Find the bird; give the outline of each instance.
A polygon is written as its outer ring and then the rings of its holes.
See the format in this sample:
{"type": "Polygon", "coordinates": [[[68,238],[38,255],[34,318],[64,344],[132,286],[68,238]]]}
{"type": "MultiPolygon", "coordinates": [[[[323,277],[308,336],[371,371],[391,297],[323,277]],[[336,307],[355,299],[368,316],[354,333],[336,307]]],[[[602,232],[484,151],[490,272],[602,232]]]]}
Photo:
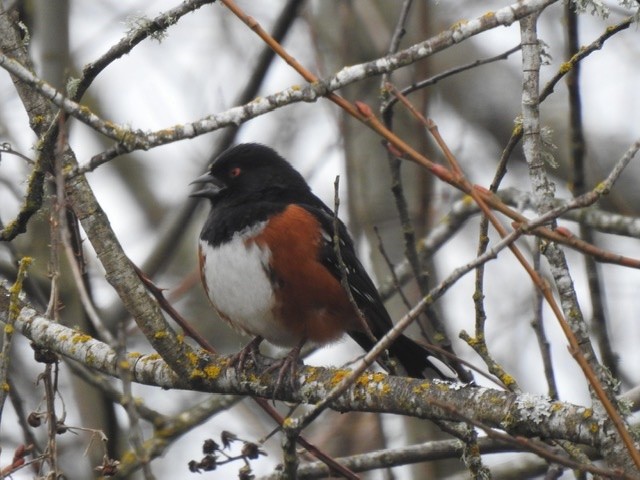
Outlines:
{"type": "MultiPolygon", "coordinates": [[[[357,256],[353,241],[344,224],[326,204],[314,194],[302,175],[286,160],[270,147],[257,143],[242,143],[227,149],[214,160],[206,173],[191,182],[199,186],[190,196],[209,200],[211,208],[199,236],[198,253],[201,278],[207,297],[221,319],[240,332],[255,337],[231,361],[243,365],[249,354],[254,358],[262,341],[290,349],[278,378],[278,384],[287,364],[294,373],[302,346],[308,341],[322,346],[338,340],[346,333],[367,352],[394,325],[373,282],[357,256]],[[341,279],[347,279],[348,290],[341,279]]],[[[451,378],[455,375],[432,363],[433,355],[426,347],[404,335],[400,335],[388,348],[391,364],[378,358],[378,363],[389,372],[398,362],[410,378],[451,378]]]]}

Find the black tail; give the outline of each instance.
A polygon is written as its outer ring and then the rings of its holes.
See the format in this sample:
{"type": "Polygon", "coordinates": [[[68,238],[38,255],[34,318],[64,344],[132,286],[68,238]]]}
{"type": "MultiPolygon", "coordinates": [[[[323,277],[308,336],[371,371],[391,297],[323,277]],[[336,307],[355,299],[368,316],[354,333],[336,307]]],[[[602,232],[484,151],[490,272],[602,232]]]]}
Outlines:
{"type": "MultiPolygon", "coordinates": [[[[391,358],[397,360],[406,372],[408,376],[415,378],[431,378],[436,377],[448,380],[452,380],[457,378],[455,372],[443,362],[437,361],[443,365],[440,368],[430,361],[435,358],[426,348],[408,337],[401,335],[391,346],[389,350],[391,358]]],[[[358,332],[349,332],[350,336],[364,349],[368,351],[373,345],[371,341],[365,334],[358,332]]]]}
{"type": "MultiPolygon", "coordinates": [[[[408,375],[414,378],[433,378],[434,375],[442,379],[451,379],[453,372],[447,375],[443,370],[430,361],[435,357],[424,347],[406,336],[402,335],[390,346],[390,355],[398,361],[406,371],[408,375]]],[[[445,364],[444,368],[448,368],[445,364]]]]}

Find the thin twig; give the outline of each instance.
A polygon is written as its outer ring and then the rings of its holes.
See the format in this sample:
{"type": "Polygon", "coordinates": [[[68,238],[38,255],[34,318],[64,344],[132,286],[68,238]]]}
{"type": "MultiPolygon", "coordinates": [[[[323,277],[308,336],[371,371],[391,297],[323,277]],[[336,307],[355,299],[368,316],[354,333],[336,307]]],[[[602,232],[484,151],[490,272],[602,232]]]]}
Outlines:
{"type": "MultiPolygon", "coordinates": [[[[411,306],[409,300],[402,289],[400,282],[397,275],[393,264],[389,256],[386,251],[382,238],[377,227],[374,227],[374,232],[376,236],[378,243],[378,250],[381,254],[387,266],[390,273],[391,278],[391,282],[394,287],[395,291],[399,294],[402,301],[406,308],[410,310],[411,306]]],[[[423,332],[423,336],[424,334],[427,332],[423,332]]]]}
{"type": "MultiPolygon", "coordinates": [[[[430,287],[432,281],[427,270],[420,261],[416,238],[416,230],[410,214],[402,176],[402,162],[396,157],[392,148],[387,148],[387,158],[391,175],[391,191],[394,198],[402,233],[404,249],[404,255],[412,272],[421,296],[426,295],[430,287]]],[[[454,357],[452,347],[452,343],[441,319],[437,309],[428,306],[423,317],[431,328],[428,332],[424,321],[415,321],[425,342],[431,345],[434,343],[432,338],[438,339],[438,344],[454,357]]],[[[402,6],[390,44],[387,55],[395,54],[398,50],[401,38],[404,34],[406,25],[413,2],[406,0],[402,6]]],[[[385,126],[388,131],[393,132],[393,116],[394,112],[392,108],[385,109],[384,106],[390,94],[389,88],[392,72],[386,72],[381,79],[381,89],[383,101],[380,107],[380,113],[385,126]]],[[[471,379],[466,371],[457,368],[457,364],[453,362],[462,381],[470,381],[471,379]]],[[[428,177],[427,181],[432,184],[434,179],[428,177]]]]}
{"type": "MultiPolygon", "coordinates": [[[[558,390],[555,377],[551,355],[551,347],[546,335],[543,318],[543,308],[544,300],[539,289],[534,289],[533,296],[533,317],[531,324],[537,337],[539,350],[540,350],[545,376],[547,382],[548,396],[553,399],[558,399],[558,390]]],[[[533,254],[533,267],[537,272],[541,272],[540,260],[541,256],[540,251],[542,247],[540,239],[536,239],[536,247],[533,254]]]]}
{"type": "Polygon", "coordinates": [[[332,239],[334,252],[337,260],[341,278],[340,281],[342,287],[348,298],[350,303],[357,315],[361,328],[374,344],[377,340],[370,328],[364,315],[353,296],[349,282],[348,275],[348,269],[343,260],[341,248],[343,241],[340,237],[340,229],[338,213],[340,204],[339,191],[339,176],[336,176],[334,183],[334,207],[333,228],[334,230],[332,239]]]}
{"type": "MultiPolygon", "coordinates": [[[[487,64],[506,59],[512,54],[520,50],[522,46],[518,45],[498,55],[484,59],[479,59],[464,65],[458,66],[445,71],[426,79],[422,80],[400,90],[400,92],[404,97],[416,91],[433,85],[447,78],[477,67],[487,64]]],[[[398,101],[398,97],[394,96],[382,103],[380,110],[382,114],[395,105],[398,101]]]]}
{"type": "MultiPolygon", "coordinates": [[[[577,61],[566,75],[566,79],[569,101],[569,151],[572,170],[572,176],[569,186],[571,192],[575,197],[587,192],[586,179],[585,151],[586,147],[582,118],[582,105],[580,79],[581,63],[577,61]]],[[[618,377],[618,368],[617,355],[613,352],[611,341],[609,337],[606,313],[603,303],[604,287],[597,265],[593,258],[585,255],[584,260],[591,305],[591,323],[602,359],[602,363],[606,366],[614,377],[618,377]]],[[[578,15],[573,5],[568,3],[564,6],[567,34],[567,56],[571,59],[580,52],[578,24],[578,15]]],[[[595,237],[592,230],[586,226],[581,224],[579,228],[580,232],[580,238],[589,243],[595,243],[595,237]]]]}
{"type": "MultiPolygon", "coordinates": [[[[401,172],[402,162],[387,148],[388,163],[391,171],[391,190],[394,197],[403,235],[405,255],[412,269],[421,295],[425,295],[428,290],[428,277],[427,273],[420,263],[416,245],[416,233],[411,219],[405,194],[401,172]]],[[[405,27],[410,9],[413,2],[409,0],[404,1],[390,44],[387,55],[396,54],[401,38],[405,32],[405,27]]],[[[379,110],[385,126],[389,131],[393,131],[393,109],[383,109],[384,101],[379,110]]],[[[381,91],[384,99],[390,95],[387,86],[390,82],[392,71],[382,74],[381,85],[381,91]]],[[[438,320],[436,327],[438,336],[448,341],[446,333],[438,320]]],[[[429,338],[422,325],[418,322],[425,338],[429,338]]],[[[433,318],[436,312],[430,312],[433,318]]]]}
{"type": "Polygon", "coordinates": [[[22,286],[27,274],[27,270],[32,262],[32,257],[23,257],[19,263],[19,267],[16,279],[10,290],[10,308],[7,323],[3,330],[2,349],[0,353],[0,418],[1,420],[6,398],[11,388],[8,376],[11,357],[11,350],[14,331],[14,324],[20,311],[18,305],[20,296],[22,292],[22,286]]]}
{"type": "Polygon", "coordinates": [[[129,421],[129,439],[141,468],[145,479],[150,480],[155,479],[150,463],[151,459],[148,450],[145,448],[143,434],[140,425],[140,419],[133,394],[132,389],[132,385],[131,364],[128,362],[126,352],[126,330],[125,325],[121,323],[118,329],[118,341],[116,350],[119,375],[122,385],[122,402],[129,421]]]}

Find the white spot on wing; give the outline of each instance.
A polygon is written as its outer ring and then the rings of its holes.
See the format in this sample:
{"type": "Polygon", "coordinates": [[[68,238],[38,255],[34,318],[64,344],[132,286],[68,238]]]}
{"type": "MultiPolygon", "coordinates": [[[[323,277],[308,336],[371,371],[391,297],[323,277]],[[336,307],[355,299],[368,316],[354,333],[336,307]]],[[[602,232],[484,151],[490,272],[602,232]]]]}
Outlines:
{"type": "Polygon", "coordinates": [[[458,374],[448,365],[436,357],[429,355],[427,357],[429,361],[436,368],[441,372],[443,376],[450,380],[458,380],[458,374]]]}

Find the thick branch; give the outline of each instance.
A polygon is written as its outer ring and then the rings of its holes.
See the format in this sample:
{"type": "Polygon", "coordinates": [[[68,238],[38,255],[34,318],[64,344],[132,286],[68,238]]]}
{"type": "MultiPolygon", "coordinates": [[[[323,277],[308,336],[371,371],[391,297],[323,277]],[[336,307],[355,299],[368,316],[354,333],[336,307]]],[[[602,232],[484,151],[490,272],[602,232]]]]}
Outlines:
{"type": "MultiPolygon", "coordinates": [[[[611,434],[609,421],[600,418],[587,408],[528,394],[518,396],[508,392],[439,382],[388,376],[382,373],[366,372],[330,406],[337,411],[360,411],[394,413],[420,418],[459,421],[460,417],[457,412],[489,427],[504,430],[515,435],[567,440],[598,447],[602,439],[611,434]]],[[[176,375],[157,354],[128,353],[133,382],[157,386],[167,389],[189,389],[214,393],[258,396],[299,403],[314,404],[320,402],[348,371],[316,367],[307,367],[300,369],[298,390],[283,387],[274,392],[275,374],[258,375],[253,371],[248,375],[227,367],[227,358],[196,350],[188,359],[189,367],[187,375],[176,375]]],[[[111,347],[84,334],[58,324],[52,323],[28,306],[22,306],[14,327],[37,345],[78,361],[91,368],[112,376],[118,376],[117,354],[111,347]]],[[[0,322],[7,322],[9,301],[7,288],[0,285],[0,322]]]]}

